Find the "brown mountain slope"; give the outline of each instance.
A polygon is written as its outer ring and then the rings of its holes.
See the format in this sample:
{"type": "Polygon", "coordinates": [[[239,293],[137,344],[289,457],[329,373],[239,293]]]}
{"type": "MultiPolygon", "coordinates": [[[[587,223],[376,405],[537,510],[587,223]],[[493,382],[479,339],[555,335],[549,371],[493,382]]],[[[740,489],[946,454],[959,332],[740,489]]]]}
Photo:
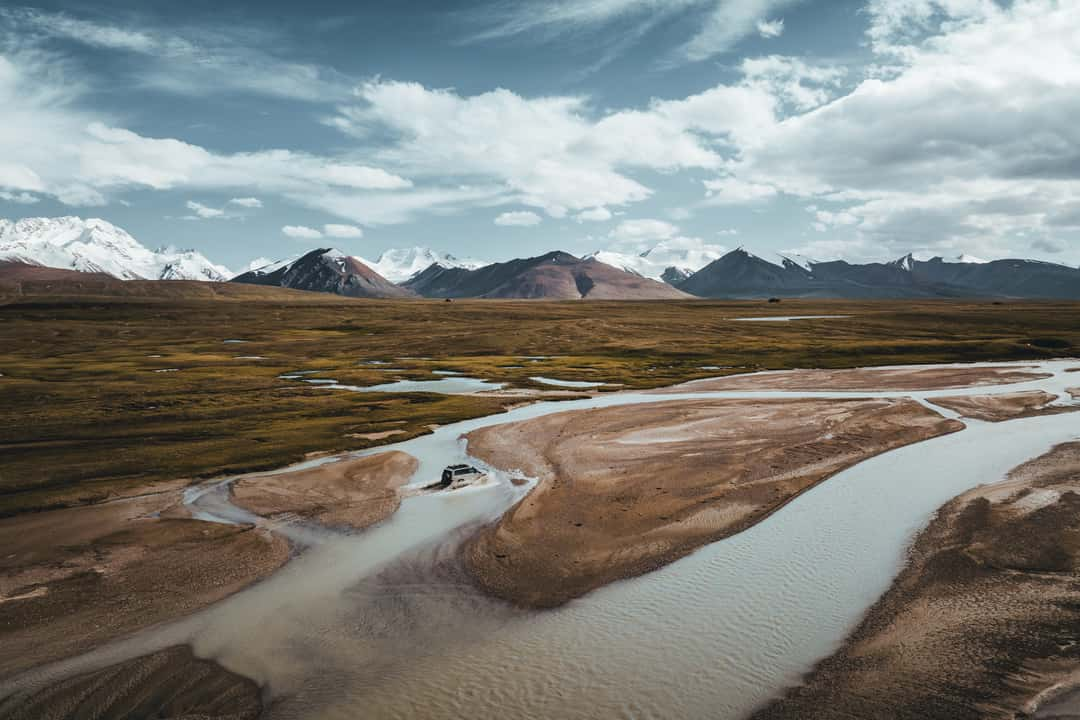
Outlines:
{"type": "Polygon", "coordinates": [[[538,257],[498,263],[474,270],[432,266],[404,285],[425,297],[467,297],[505,299],[547,299],[558,300],[581,299],[614,300],[685,299],[687,295],[669,285],[630,273],[590,258],[583,260],[564,252],[553,252],[538,257]]]}

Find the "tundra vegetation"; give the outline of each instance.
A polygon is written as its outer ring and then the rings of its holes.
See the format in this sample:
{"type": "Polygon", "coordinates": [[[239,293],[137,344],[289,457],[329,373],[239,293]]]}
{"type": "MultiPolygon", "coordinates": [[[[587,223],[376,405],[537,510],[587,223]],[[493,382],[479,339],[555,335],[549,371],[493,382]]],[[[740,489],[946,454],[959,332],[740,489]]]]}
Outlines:
{"type": "Polygon", "coordinates": [[[136,492],[166,480],[203,478],[282,466],[313,454],[362,449],[427,433],[431,427],[501,411],[531,396],[360,393],[323,388],[286,375],[300,371],[359,387],[401,379],[440,379],[444,370],[506,384],[508,391],[551,391],[528,378],[538,376],[606,383],[599,391],[652,388],[704,377],[769,369],[1028,359],[1075,355],[1080,347],[1080,304],[1038,302],[784,301],[784,315],[844,315],[849,317],[778,323],[746,323],[733,319],[774,313],[766,301],[574,302],[480,301],[376,301],[258,288],[257,292],[209,293],[202,284],[168,283],[169,292],[81,295],[25,288],[0,299],[0,515],[94,502],[136,492]]]}

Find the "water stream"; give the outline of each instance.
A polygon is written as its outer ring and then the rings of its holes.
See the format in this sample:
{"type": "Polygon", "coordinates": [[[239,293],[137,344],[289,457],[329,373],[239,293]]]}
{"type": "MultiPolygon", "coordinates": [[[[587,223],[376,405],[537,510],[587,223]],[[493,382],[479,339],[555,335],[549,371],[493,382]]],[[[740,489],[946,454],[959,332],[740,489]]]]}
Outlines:
{"type": "MultiPolygon", "coordinates": [[[[407,498],[394,516],[364,533],[349,535],[301,525],[274,528],[307,549],[270,579],[188,618],[0,683],[0,696],[181,642],[270,687],[270,719],[497,717],[508,718],[740,718],[793,682],[819,659],[833,651],[897,573],[910,538],[943,502],[975,485],[1001,480],[1012,467],[1080,435],[1080,412],[996,423],[968,421],[966,430],[877,456],[829,479],[746,532],[708,546],[654,573],[609,585],[554,611],[524,612],[479,594],[464,580],[454,549],[477,525],[495,519],[528,491],[495,472],[495,482],[459,491],[407,498]]],[[[851,392],[692,392],[668,394],[614,393],[579,401],[533,404],[505,414],[442,427],[430,435],[368,451],[402,450],[419,458],[414,485],[431,483],[444,465],[469,459],[461,436],[475,428],[584,408],[686,399],[912,397],[923,403],[944,395],[1005,393],[1041,389],[1067,399],[1066,387],[1080,385],[1080,376],[1063,373],[1077,362],[1035,363],[1053,378],[970,390],[851,392]]],[[[189,490],[188,503],[204,519],[222,522],[266,522],[229,504],[226,480],[189,490]]],[[[298,467],[334,461],[326,457],[298,467]]]]}

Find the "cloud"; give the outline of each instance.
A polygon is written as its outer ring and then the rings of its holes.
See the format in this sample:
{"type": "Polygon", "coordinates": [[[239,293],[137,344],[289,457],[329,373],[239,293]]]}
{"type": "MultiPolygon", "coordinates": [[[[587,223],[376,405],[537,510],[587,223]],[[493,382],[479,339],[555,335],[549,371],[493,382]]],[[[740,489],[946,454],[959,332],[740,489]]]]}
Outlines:
{"type": "Polygon", "coordinates": [[[208,207],[197,202],[192,201],[188,201],[185,206],[193,212],[198,219],[205,219],[222,218],[226,215],[224,210],[208,207]]]}
{"type": "Polygon", "coordinates": [[[228,201],[230,204],[246,208],[253,209],[262,208],[263,204],[260,199],[253,197],[247,197],[243,198],[233,198],[228,201]]]}
{"type": "Polygon", "coordinates": [[[626,43],[618,43],[626,35],[637,41],[659,24],[677,16],[694,15],[690,24],[698,30],[672,53],[676,60],[696,62],[730,51],[743,39],[755,33],[763,33],[761,25],[775,31],[775,23],[768,23],[766,19],[777,11],[796,4],[799,0],[547,0],[541,3],[521,3],[501,2],[484,8],[474,17],[486,27],[472,37],[473,41],[510,37],[522,37],[539,42],[549,42],[567,35],[591,32],[589,41],[609,48],[624,49],[626,43]],[[595,29],[617,25],[618,33],[596,34],[595,29]]]}
{"type": "Polygon", "coordinates": [[[1017,0],[1007,7],[983,0],[875,0],[870,6],[873,49],[890,64],[888,72],[867,71],[867,76],[850,90],[809,111],[789,116],[763,130],[758,141],[741,147],[739,157],[725,167],[730,176],[706,185],[712,195],[747,200],[779,193],[827,202],[832,216],[813,219],[819,229],[841,233],[829,242],[849,243],[853,253],[902,254],[914,249],[947,255],[957,249],[981,256],[1001,256],[1025,233],[1050,234],[1053,228],[1070,227],[1080,208],[1080,133],[1074,119],[1080,111],[1080,35],[1080,5],[1052,0],[1017,0]]]}
{"type": "Polygon", "coordinates": [[[27,192],[21,192],[17,193],[0,190],[0,200],[22,205],[34,204],[40,201],[40,198],[27,192]]]}
{"type": "Polygon", "coordinates": [[[778,37],[782,35],[784,30],[784,21],[782,18],[772,21],[758,21],[757,26],[758,33],[761,37],[769,39],[778,37]]]}
{"type": "Polygon", "coordinates": [[[829,64],[807,62],[798,58],[776,55],[743,59],[741,66],[745,85],[778,98],[798,111],[806,111],[822,105],[833,99],[840,92],[841,84],[849,73],[845,67],[829,64]]]}
{"type": "Polygon", "coordinates": [[[536,213],[528,211],[503,212],[495,218],[494,224],[500,226],[513,226],[522,227],[539,225],[543,219],[536,213]]]}
{"type": "Polygon", "coordinates": [[[313,240],[323,238],[323,233],[316,229],[307,226],[287,225],[282,227],[282,233],[290,238],[304,240],[313,240]]]}
{"type": "Polygon", "coordinates": [[[575,217],[580,222],[601,222],[609,220],[613,217],[612,213],[606,208],[602,207],[597,207],[579,212],[575,217]]]}
{"type": "Polygon", "coordinates": [[[1031,244],[1032,249],[1051,254],[1059,254],[1064,252],[1068,249],[1068,245],[1060,239],[1048,238],[1035,239],[1031,244]]]}
{"type": "Polygon", "coordinates": [[[324,224],[323,231],[328,237],[343,238],[358,238],[363,237],[363,229],[352,225],[338,224],[324,224]]]}
{"type": "Polygon", "coordinates": [[[686,60],[693,61],[701,61],[731,50],[744,38],[759,31],[759,22],[777,11],[796,4],[797,0],[721,0],[708,16],[699,32],[683,46],[681,53],[686,60]]]}
{"type": "MultiPolygon", "coordinates": [[[[332,158],[283,149],[231,154],[217,153],[177,139],[148,137],[109,124],[96,114],[78,108],[75,103],[87,89],[66,77],[67,67],[53,56],[36,52],[0,54],[0,161],[0,189],[10,192],[27,192],[51,196],[69,205],[104,205],[109,195],[135,189],[221,191],[242,189],[277,195],[314,208],[329,194],[409,190],[413,183],[397,174],[348,158],[332,158]]],[[[253,207],[254,197],[237,197],[236,207],[253,207]]]]}
{"type": "MultiPolygon", "coordinates": [[[[329,68],[284,60],[252,44],[253,32],[246,33],[241,40],[220,29],[135,27],[125,23],[76,17],[69,14],[23,8],[0,10],[0,27],[21,39],[23,45],[58,39],[101,49],[139,55],[140,61],[125,63],[134,84],[186,95],[208,95],[228,92],[257,94],[311,102],[333,102],[348,96],[352,83],[348,78],[329,68]]],[[[278,40],[273,37],[263,37],[262,43],[272,47],[278,40]]]]}
{"type": "Polygon", "coordinates": [[[775,197],[779,193],[774,185],[744,181],[735,177],[729,177],[705,181],[707,205],[741,205],[755,203],[775,197]]]}
{"type": "Polygon", "coordinates": [[[610,231],[609,237],[617,243],[641,246],[660,240],[665,240],[674,237],[679,231],[678,226],[661,220],[651,219],[636,219],[623,221],[610,231]]]}
{"type": "Polygon", "coordinates": [[[564,96],[529,98],[502,89],[471,96],[411,83],[377,80],[358,88],[359,103],[343,106],[330,124],[360,139],[379,133],[397,138],[376,150],[373,158],[380,164],[415,178],[459,179],[467,183],[502,184],[505,196],[559,218],[569,213],[623,206],[651,197],[653,190],[629,174],[639,168],[667,172],[693,168],[720,169],[725,161],[717,146],[730,147],[751,142],[774,121],[775,98],[765,88],[722,85],[680,100],[655,101],[643,110],[619,110],[596,114],[585,98],[564,96]]]}

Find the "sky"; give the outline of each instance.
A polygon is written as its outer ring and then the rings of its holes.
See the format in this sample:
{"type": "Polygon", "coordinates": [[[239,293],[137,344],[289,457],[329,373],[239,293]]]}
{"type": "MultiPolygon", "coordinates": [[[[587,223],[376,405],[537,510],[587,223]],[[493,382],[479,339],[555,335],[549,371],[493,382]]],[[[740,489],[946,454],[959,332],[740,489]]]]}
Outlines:
{"type": "Polygon", "coordinates": [[[1074,0],[403,0],[333,2],[106,0],[91,2],[0,4],[0,218],[73,215],[108,219],[150,246],[193,248],[238,271],[256,257],[283,258],[323,246],[374,259],[384,249],[417,245],[493,262],[552,251],[640,253],[659,243],[708,253],[743,246],[765,257],[792,252],[815,259],[888,260],[913,252],[920,256],[1028,257],[1080,265],[1080,4],[1074,0]]]}

